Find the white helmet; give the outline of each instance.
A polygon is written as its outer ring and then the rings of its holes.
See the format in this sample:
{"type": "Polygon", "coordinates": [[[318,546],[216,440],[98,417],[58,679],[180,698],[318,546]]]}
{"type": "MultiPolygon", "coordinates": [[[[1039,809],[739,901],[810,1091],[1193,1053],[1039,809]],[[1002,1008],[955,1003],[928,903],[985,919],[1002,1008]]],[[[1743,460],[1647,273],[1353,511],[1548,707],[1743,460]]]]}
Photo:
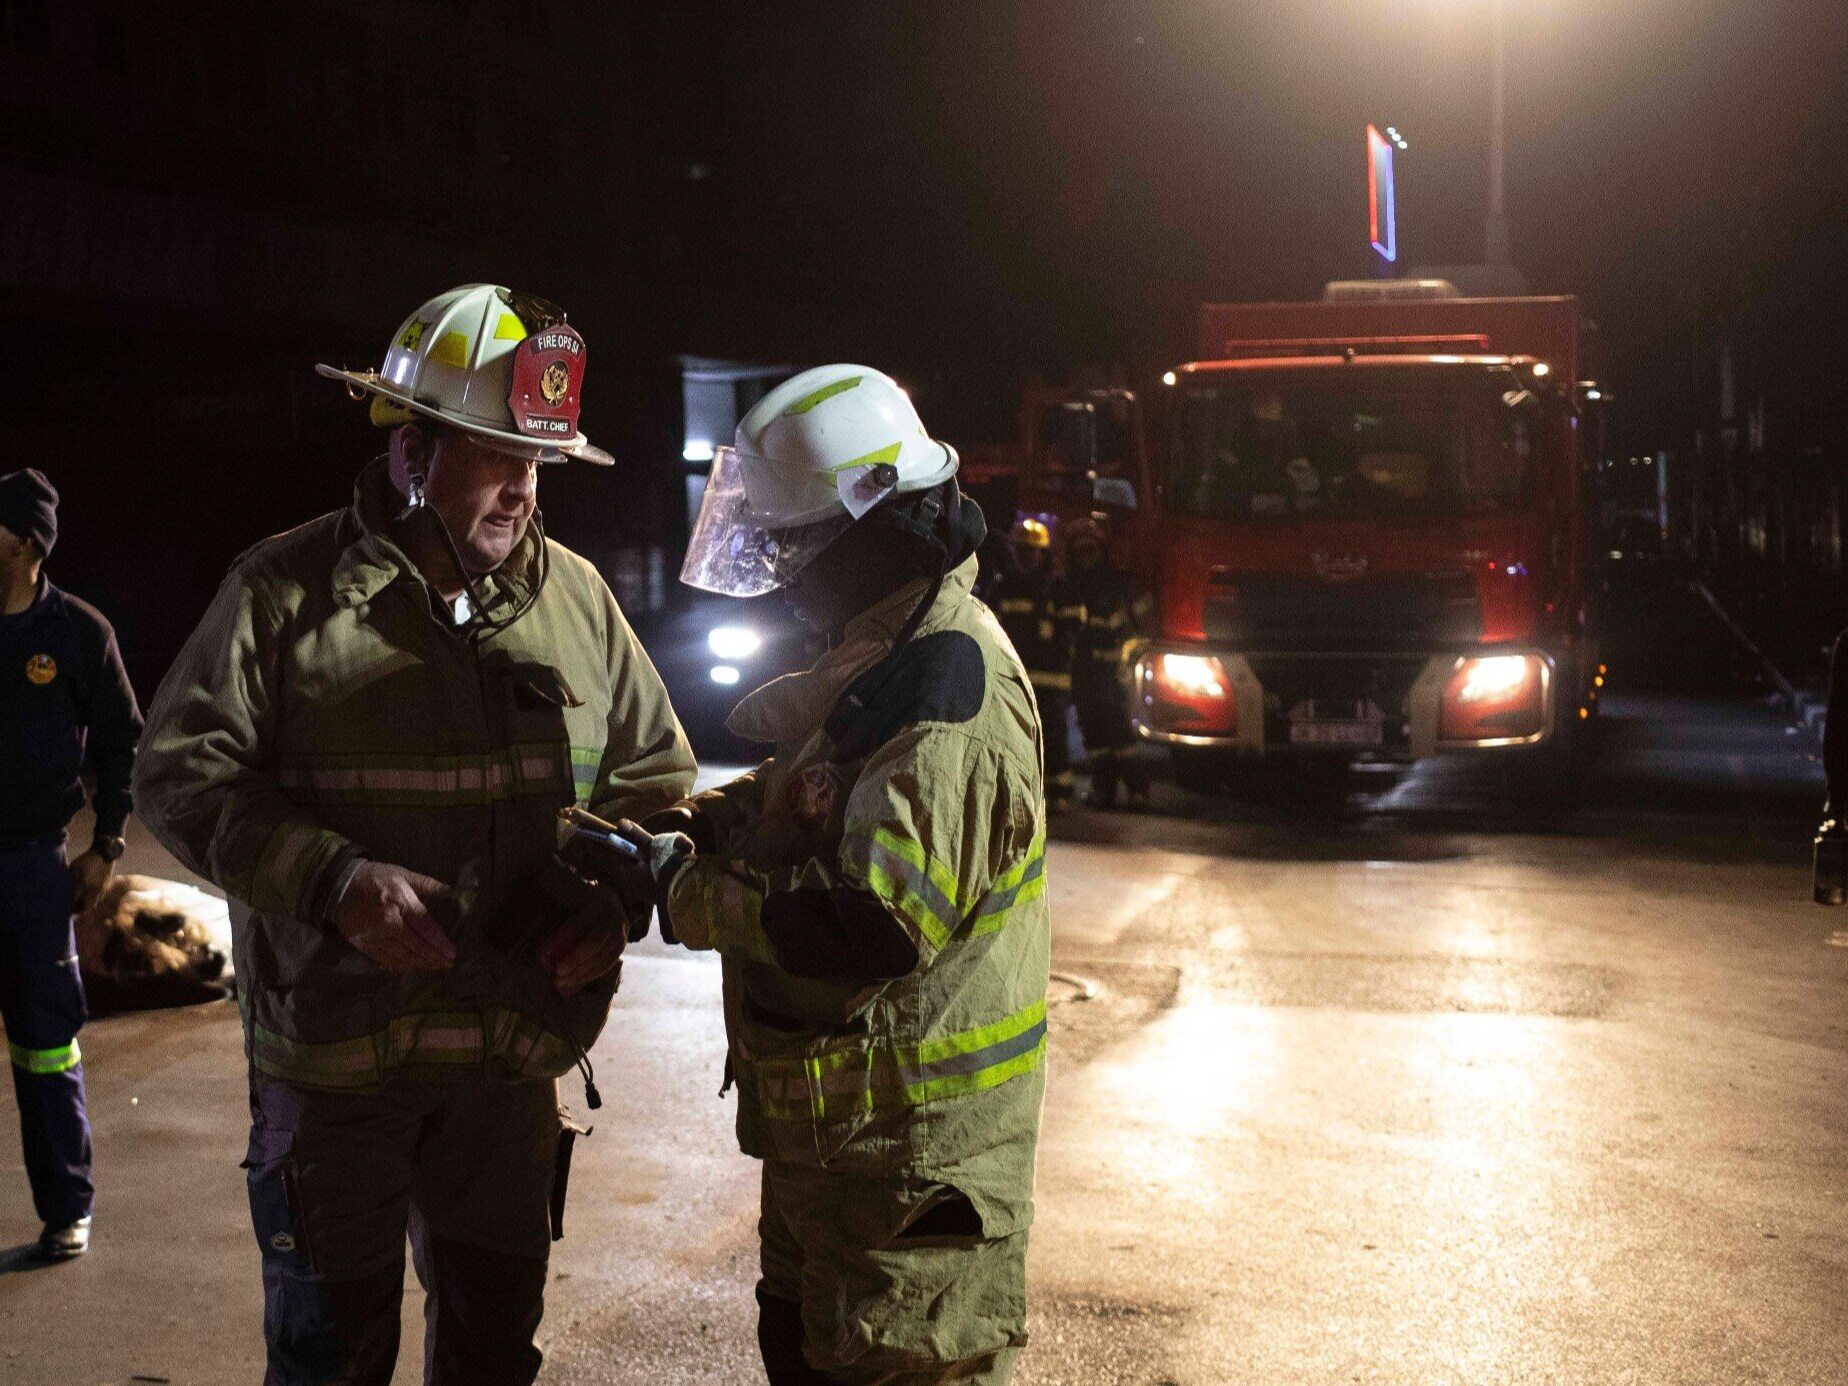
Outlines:
{"type": "Polygon", "coordinates": [[[687,585],[728,595],[753,597],[785,585],[842,531],[892,494],[928,490],[955,475],[959,461],[953,448],[929,436],[907,394],[889,377],[868,367],[843,364],[812,368],[781,384],[750,410],[737,428],[733,446],[717,450],[680,578],[687,585]]]}
{"type": "Polygon", "coordinates": [[[370,417],[380,427],[393,427],[421,414],[552,462],[562,455],[609,466],[614,458],[590,444],[577,429],[587,348],[581,335],[566,323],[563,311],[544,301],[494,285],[476,284],[453,289],[427,302],[398,327],[380,370],[350,371],[323,364],[315,367],[321,375],[345,381],[351,390],[372,394],[370,417]]]}

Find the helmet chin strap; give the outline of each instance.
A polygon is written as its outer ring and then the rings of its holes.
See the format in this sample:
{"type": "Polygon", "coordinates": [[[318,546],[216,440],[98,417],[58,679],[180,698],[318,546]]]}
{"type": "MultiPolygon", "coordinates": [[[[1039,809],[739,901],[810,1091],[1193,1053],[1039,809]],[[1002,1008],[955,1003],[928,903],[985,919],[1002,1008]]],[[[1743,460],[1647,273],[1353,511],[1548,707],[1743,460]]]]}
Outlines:
{"type": "MultiPolygon", "coordinates": [[[[925,589],[898,630],[888,651],[874,668],[856,680],[830,714],[827,725],[830,737],[838,743],[875,702],[899,669],[899,657],[912,640],[938,597],[949,569],[962,558],[952,554],[951,544],[968,536],[957,533],[963,526],[963,499],[954,479],[925,493],[914,504],[893,506],[889,501],[880,513],[883,523],[910,536],[922,546],[928,566],[925,589]]],[[[981,523],[978,509],[971,518],[977,527],[981,523]]],[[[973,538],[980,543],[979,527],[973,538]]]]}

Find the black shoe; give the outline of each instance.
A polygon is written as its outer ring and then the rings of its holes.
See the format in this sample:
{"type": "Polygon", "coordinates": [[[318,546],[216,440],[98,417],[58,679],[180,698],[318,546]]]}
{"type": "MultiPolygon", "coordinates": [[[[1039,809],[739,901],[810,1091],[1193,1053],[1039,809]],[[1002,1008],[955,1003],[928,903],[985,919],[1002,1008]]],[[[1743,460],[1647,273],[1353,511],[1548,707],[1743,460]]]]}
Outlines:
{"type": "Polygon", "coordinates": [[[37,1247],[38,1255],[47,1260],[68,1260],[85,1254],[89,1248],[92,1218],[87,1215],[70,1223],[59,1226],[46,1225],[38,1240],[37,1247]]]}

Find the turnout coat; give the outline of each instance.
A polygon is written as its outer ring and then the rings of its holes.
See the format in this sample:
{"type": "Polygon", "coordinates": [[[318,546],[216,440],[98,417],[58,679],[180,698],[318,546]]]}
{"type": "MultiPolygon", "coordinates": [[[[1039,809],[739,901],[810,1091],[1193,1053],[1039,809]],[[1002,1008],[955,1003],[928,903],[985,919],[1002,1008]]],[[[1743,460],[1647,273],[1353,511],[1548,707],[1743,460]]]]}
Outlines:
{"type": "Polygon", "coordinates": [[[1034,1156],[1044,1087],[1050,926],[1045,897],[1045,809],[1040,777],[1040,722],[1026,672],[994,617],[971,593],[973,558],[951,572],[909,646],[860,717],[831,717],[861,675],[881,664],[923,584],[905,587],[848,623],[842,642],[809,671],[775,680],[740,702],[730,722],[738,734],[774,744],[774,754],[751,774],[700,797],[720,841],[674,879],[667,910],[676,927],[712,940],[723,959],[730,1064],[739,1089],[738,1133],[744,1152],[774,1161],[867,1178],[948,1185],[969,1197],[989,1238],[1008,1237],[1031,1223],[1034,1156]],[[803,974],[765,925],[779,893],[816,901],[835,888],[873,895],[909,937],[918,961],[903,977],[865,982],[803,974]]]}
{"type": "Polygon", "coordinates": [[[489,1066],[519,1077],[548,1078],[564,1072],[601,1032],[616,984],[615,974],[563,1001],[533,959],[531,873],[556,846],[556,811],[577,802],[606,817],[640,817],[690,792],[694,760],[659,679],[596,570],[533,526],[487,586],[490,618],[525,609],[511,625],[484,638],[459,626],[392,536],[392,517],[402,506],[381,458],[360,475],[352,506],[260,543],[238,560],[155,696],[134,779],[138,811],[169,850],[230,895],[238,988],[252,1064],[260,1074],[315,1088],[367,1089],[390,1075],[489,1066]],[[438,916],[458,950],[449,971],[391,974],[351,947],[332,924],[333,893],[357,855],[400,865],[456,887],[450,909],[438,916]]]}

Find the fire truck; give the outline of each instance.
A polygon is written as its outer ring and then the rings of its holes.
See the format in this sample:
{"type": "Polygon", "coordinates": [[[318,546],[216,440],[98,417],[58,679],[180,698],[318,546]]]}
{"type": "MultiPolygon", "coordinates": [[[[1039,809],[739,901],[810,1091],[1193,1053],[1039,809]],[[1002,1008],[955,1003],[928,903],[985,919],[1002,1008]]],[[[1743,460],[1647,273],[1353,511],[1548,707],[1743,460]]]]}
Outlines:
{"type": "Polygon", "coordinates": [[[1074,506],[1117,511],[1120,555],[1154,591],[1160,623],[1134,665],[1132,716],[1141,737],[1171,747],[1180,780],[1203,786],[1244,763],[1281,758],[1406,761],[1452,751],[1552,759],[1594,714],[1603,680],[1590,580],[1600,391],[1580,378],[1581,311],[1573,297],[1465,298],[1444,281],[1331,284],[1320,302],[1203,306],[1197,359],[1165,373],[1154,411],[1128,390],[1054,393],[1028,403],[1020,508],[1057,517],[1074,506]]]}

